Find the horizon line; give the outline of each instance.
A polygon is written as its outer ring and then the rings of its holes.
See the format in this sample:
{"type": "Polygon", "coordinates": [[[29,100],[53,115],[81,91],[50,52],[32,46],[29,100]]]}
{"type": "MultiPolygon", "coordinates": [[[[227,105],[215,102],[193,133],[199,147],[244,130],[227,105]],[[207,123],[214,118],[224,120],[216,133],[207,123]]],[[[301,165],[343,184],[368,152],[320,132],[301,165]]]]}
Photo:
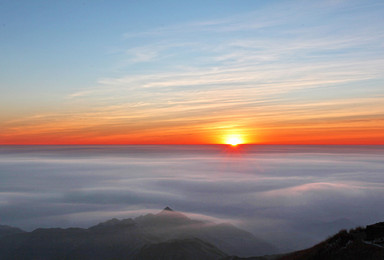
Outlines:
{"type": "MultiPolygon", "coordinates": [[[[88,144],[77,143],[61,144],[60,143],[56,144],[46,144],[42,143],[42,144],[37,143],[35,144],[0,144],[0,146],[89,146],[145,146],[163,146],[161,145],[168,146],[195,146],[208,145],[229,146],[233,146],[229,144],[219,143],[209,143],[193,144],[189,143],[181,144],[155,144],[157,143],[152,144],[148,143],[142,144],[129,143],[117,144],[107,144],[103,143],[103,144],[94,143],[88,144]]],[[[238,144],[237,146],[257,145],[261,145],[265,146],[269,145],[288,146],[384,146],[384,143],[373,144],[369,143],[370,144],[352,143],[343,144],[331,143],[320,144],[312,143],[304,144],[300,143],[296,144],[272,143],[246,143],[242,144],[238,144]]]]}

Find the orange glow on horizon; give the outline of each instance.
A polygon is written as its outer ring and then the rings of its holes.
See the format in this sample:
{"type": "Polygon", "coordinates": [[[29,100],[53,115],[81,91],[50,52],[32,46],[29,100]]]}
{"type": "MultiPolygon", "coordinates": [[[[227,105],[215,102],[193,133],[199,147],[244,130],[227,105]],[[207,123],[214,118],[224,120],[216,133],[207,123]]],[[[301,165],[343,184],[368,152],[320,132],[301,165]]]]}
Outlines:
{"type": "Polygon", "coordinates": [[[321,127],[322,125],[286,127],[282,126],[277,126],[265,128],[258,126],[257,129],[249,127],[245,129],[239,130],[216,131],[216,129],[211,131],[197,131],[193,133],[183,128],[179,129],[175,128],[159,128],[155,130],[151,129],[124,133],[118,129],[113,129],[114,131],[102,127],[84,131],[69,131],[65,132],[65,125],[59,129],[55,128],[51,130],[48,124],[43,130],[27,128],[26,127],[14,128],[7,133],[3,132],[0,133],[0,145],[101,145],[190,145],[217,144],[231,145],[233,148],[243,144],[262,144],[266,145],[270,144],[287,145],[384,145],[384,135],[380,128],[378,129],[371,128],[365,129],[361,127],[344,127],[328,125],[327,127],[321,127]],[[332,132],[328,130],[332,128],[332,132]]]}

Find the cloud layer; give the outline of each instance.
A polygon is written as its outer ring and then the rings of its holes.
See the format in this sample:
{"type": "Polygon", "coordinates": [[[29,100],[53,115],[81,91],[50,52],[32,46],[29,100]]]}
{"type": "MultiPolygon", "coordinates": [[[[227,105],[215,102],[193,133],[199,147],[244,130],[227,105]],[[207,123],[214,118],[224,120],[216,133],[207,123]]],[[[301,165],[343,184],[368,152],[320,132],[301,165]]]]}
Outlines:
{"type": "Polygon", "coordinates": [[[39,227],[89,226],[113,217],[126,218],[160,210],[166,206],[218,222],[229,221],[250,231],[276,245],[283,251],[302,248],[327,237],[342,228],[350,228],[383,220],[383,175],[384,166],[382,158],[384,152],[381,147],[352,147],[244,146],[241,153],[234,153],[221,146],[104,146],[4,147],[0,149],[0,172],[2,181],[0,185],[0,217],[2,224],[15,225],[29,230],[39,227]]]}

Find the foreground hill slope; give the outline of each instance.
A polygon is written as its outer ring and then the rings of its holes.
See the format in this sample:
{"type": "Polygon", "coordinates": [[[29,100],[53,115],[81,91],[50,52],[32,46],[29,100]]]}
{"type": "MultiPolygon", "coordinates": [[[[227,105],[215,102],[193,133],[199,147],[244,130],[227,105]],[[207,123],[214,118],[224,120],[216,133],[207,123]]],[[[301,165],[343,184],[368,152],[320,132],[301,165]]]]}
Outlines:
{"type": "Polygon", "coordinates": [[[337,260],[362,260],[360,259],[369,260],[384,259],[384,222],[383,222],[368,226],[365,228],[357,228],[349,231],[343,230],[326,240],[308,249],[294,252],[277,259],[284,260],[318,260],[322,259],[337,260]]]}
{"type": "Polygon", "coordinates": [[[236,256],[228,256],[220,260],[384,260],[384,221],[373,225],[369,225],[365,228],[360,227],[349,231],[342,230],[333,236],[322,242],[310,248],[286,254],[279,255],[257,256],[244,258],[236,256]]]}

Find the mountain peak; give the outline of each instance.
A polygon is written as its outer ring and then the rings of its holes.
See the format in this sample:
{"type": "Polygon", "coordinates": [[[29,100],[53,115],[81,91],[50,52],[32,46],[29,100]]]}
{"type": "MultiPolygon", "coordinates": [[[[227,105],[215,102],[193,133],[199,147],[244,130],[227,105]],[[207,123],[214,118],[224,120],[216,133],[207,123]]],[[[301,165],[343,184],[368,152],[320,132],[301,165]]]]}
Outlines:
{"type": "Polygon", "coordinates": [[[156,214],[157,217],[161,217],[164,220],[168,220],[172,219],[173,222],[176,218],[177,219],[184,221],[187,220],[189,221],[190,219],[182,213],[174,210],[167,206],[160,212],[156,214]]]}

